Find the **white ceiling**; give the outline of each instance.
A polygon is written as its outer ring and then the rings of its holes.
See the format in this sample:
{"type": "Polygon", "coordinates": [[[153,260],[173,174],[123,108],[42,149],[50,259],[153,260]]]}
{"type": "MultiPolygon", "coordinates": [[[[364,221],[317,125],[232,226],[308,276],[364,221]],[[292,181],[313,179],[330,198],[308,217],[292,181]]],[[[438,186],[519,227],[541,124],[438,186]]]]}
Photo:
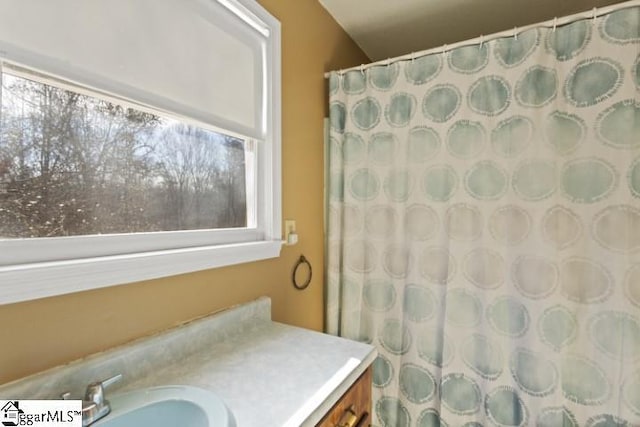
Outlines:
{"type": "Polygon", "coordinates": [[[318,0],[373,61],[389,58],[490,34],[543,21],[616,3],[623,0],[318,0]]]}

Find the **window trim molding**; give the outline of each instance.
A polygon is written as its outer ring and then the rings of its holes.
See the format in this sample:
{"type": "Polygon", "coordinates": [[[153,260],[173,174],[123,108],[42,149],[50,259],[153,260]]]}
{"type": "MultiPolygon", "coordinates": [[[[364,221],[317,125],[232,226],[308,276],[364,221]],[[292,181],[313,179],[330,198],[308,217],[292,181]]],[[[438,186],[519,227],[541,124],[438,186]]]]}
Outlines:
{"type": "MultiPolygon", "coordinates": [[[[257,229],[203,230],[213,236],[211,241],[195,246],[168,248],[163,246],[156,250],[149,250],[143,245],[135,253],[120,253],[96,256],[89,253],[88,257],[72,259],[42,260],[37,262],[14,264],[3,263],[0,255],[0,305],[13,303],[159,278],[214,268],[278,257],[283,243],[281,235],[282,222],[281,141],[281,30],[279,21],[254,0],[232,0],[252,13],[252,19],[257,17],[268,30],[264,51],[264,102],[268,104],[262,121],[266,137],[257,144],[256,154],[257,162],[256,186],[257,198],[257,229]],[[237,236],[229,241],[219,240],[224,234],[237,236]]],[[[164,112],[163,105],[151,106],[122,95],[113,96],[118,100],[134,104],[136,108],[142,107],[164,112]]],[[[31,63],[28,58],[18,62],[7,56],[6,61],[19,66],[31,63]]],[[[36,69],[54,77],[61,77],[58,69],[44,70],[36,69]]],[[[175,118],[198,125],[198,118],[179,117],[175,118]]],[[[197,233],[197,231],[179,231],[170,233],[197,233]]],[[[86,236],[98,239],[110,236],[86,236]]],[[[1,253],[7,251],[0,242],[1,253]]],[[[129,95],[137,96],[135,89],[129,95]]],[[[252,31],[258,31],[248,23],[252,31]]]]}

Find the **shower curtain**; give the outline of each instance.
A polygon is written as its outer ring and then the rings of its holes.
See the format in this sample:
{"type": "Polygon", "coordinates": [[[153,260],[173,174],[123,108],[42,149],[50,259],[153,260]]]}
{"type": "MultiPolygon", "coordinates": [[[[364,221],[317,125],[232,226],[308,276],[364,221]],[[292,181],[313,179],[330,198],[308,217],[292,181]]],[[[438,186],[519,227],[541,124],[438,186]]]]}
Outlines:
{"type": "Polygon", "coordinates": [[[379,355],[373,364],[374,426],[419,426],[640,426],[640,8],[634,7],[555,28],[537,28],[509,37],[443,52],[330,76],[330,127],[327,289],[326,315],[328,332],[376,345],[379,355]]]}

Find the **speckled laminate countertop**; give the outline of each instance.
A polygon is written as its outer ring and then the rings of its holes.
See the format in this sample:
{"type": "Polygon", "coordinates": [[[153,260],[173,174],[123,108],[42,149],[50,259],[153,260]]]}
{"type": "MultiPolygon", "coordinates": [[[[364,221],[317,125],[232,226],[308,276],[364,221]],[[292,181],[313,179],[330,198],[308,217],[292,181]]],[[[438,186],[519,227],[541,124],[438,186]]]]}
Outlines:
{"type": "Polygon", "coordinates": [[[55,398],[63,391],[71,390],[74,397],[80,396],[87,383],[123,373],[124,381],[106,394],[158,385],[192,385],[215,392],[222,398],[233,413],[239,427],[314,426],[376,357],[376,352],[372,346],[271,321],[269,298],[262,298],[102,353],[13,382],[0,386],[0,399],[32,399],[55,398]]]}

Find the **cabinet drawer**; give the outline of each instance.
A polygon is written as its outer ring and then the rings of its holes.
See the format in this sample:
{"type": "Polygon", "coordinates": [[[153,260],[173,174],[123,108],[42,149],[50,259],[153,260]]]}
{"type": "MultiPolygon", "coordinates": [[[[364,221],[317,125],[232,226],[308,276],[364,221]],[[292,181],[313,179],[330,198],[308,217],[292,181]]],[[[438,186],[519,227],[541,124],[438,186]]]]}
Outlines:
{"type": "Polygon", "coordinates": [[[372,377],[372,367],[370,366],[347,391],[325,416],[316,427],[369,427],[371,423],[371,399],[372,377]]]}

